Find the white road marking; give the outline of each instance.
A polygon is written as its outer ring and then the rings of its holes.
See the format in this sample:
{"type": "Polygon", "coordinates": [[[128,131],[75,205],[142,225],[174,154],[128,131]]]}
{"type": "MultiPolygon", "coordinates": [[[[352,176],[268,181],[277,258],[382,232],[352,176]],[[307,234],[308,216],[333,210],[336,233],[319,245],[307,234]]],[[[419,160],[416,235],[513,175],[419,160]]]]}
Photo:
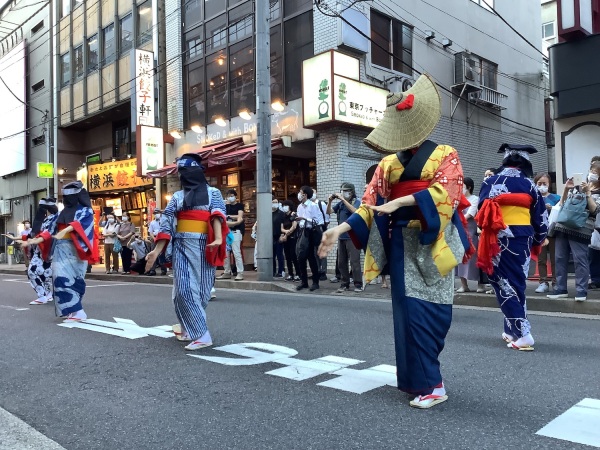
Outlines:
{"type": "Polygon", "coordinates": [[[302,381],[322,375],[329,374],[337,377],[316,385],[353,393],[360,394],[385,386],[397,387],[396,374],[396,367],[389,365],[380,365],[360,370],[350,369],[346,367],[364,362],[360,360],[340,357],[331,355],[308,361],[293,357],[298,353],[295,349],[266,343],[243,343],[223,346],[214,349],[242,356],[242,358],[233,358],[193,355],[188,356],[216,363],[231,366],[243,366],[273,363],[284,365],[285,367],[266,372],[266,374],[280,377],[295,381],[302,381]],[[255,350],[255,349],[266,350],[267,352],[255,350]]]}
{"type": "Polygon", "coordinates": [[[539,430],[536,434],[548,437],[600,448],[600,429],[598,426],[600,423],[600,400],[587,398],[584,399],[539,430]]]}
{"type": "Polygon", "coordinates": [[[80,329],[97,332],[130,339],[137,339],[152,336],[164,338],[169,338],[174,337],[171,327],[167,325],[149,328],[139,326],[133,321],[128,319],[114,318],[116,323],[93,319],[88,319],[81,322],[70,322],[58,324],[59,327],[80,329]]]}
{"type": "Polygon", "coordinates": [[[48,450],[66,450],[54,441],[48,438],[20,419],[0,407],[0,449],[25,449],[48,450]]]}
{"type": "Polygon", "coordinates": [[[104,287],[123,286],[129,285],[132,283],[123,283],[105,284],[96,285],[88,284],[86,282],[86,288],[104,287]]]}
{"type": "Polygon", "coordinates": [[[22,308],[5,305],[0,305],[0,308],[10,309],[18,311],[25,311],[31,309],[29,308],[22,308]]]}

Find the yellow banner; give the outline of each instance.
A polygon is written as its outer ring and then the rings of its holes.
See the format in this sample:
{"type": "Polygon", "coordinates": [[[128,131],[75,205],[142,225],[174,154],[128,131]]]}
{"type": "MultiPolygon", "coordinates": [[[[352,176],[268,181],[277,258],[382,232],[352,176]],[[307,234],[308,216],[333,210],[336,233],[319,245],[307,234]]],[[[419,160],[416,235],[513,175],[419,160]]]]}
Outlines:
{"type": "Polygon", "coordinates": [[[89,193],[135,188],[133,187],[151,186],[154,184],[152,179],[144,177],[139,177],[136,175],[137,169],[137,158],[133,158],[125,160],[91,165],[87,165],[88,179],[87,185],[89,193]]]}

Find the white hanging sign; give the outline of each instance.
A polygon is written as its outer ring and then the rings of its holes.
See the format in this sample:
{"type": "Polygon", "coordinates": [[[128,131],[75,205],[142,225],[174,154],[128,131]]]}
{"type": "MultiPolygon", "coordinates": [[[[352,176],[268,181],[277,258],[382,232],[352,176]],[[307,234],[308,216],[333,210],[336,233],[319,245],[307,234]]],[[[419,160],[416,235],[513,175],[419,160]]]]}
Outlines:
{"type": "Polygon", "coordinates": [[[136,116],[136,125],[142,125],[155,126],[155,115],[154,106],[155,102],[154,93],[154,52],[136,49],[134,53],[135,61],[135,94],[136,116]]]}

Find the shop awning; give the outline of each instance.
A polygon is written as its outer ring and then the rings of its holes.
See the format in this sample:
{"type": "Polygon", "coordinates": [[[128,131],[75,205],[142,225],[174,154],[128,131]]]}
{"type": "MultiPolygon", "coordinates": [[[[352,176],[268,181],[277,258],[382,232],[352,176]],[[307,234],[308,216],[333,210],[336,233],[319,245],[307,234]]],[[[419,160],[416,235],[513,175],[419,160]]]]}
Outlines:
{"type": "MultiPolygon", "coordinates": [[[[227,152],[215,152],[207,158],[208,167],[212,167],[222,165],[229,164],[250,159],[256,156],[257,143],[239,147],[235,150],[227,152]]],[[[284,147],[282,139],[278,138],[271,141],[271,149],[276,150],[284,147]]]]}
{"type": "MultiPolygon", "coordinates": [[[[199,151],[189,153],[198,153],[204,161],[212,155],[212,154],[221,155],[236,149],[243,145],[243,139],[240,137],[227,140],[221,142],[204,146],[199,151]]],[[[158,178],[178,173],[177,172],[177,164],[171,164],[159,169],[147,172],[146,176],[150,178],[158,178]]]]}

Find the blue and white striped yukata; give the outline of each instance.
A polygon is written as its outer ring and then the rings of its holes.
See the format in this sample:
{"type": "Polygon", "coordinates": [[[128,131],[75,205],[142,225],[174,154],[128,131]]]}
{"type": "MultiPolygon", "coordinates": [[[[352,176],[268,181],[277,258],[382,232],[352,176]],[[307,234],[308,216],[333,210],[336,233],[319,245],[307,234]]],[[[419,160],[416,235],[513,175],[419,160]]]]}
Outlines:
{"type": "MultiPolygon", "coordinates": [[[[206,258],[207,233],[177,232],[176,221],[177,213],[186,209],[184,205],[184,191],[177,191],[163,212],[160,221],[159,239],[161,234],[166,234],[171,237],[173,274],[173,287],[172,296],[176,314],[181,326],[182,332],[188,334],[192,341],[202,338],[208,341],[212,342],[208,329],[205,310],[210,299],[210,293],[214,283],[215,273],[215,267],[210,264],[206,258]]],[[[220,190],[208,186],[209,205],[191,207],[191,210],[207,211],[211,213],[217,211],[225,215],[225,206],[220,190]]]]}

